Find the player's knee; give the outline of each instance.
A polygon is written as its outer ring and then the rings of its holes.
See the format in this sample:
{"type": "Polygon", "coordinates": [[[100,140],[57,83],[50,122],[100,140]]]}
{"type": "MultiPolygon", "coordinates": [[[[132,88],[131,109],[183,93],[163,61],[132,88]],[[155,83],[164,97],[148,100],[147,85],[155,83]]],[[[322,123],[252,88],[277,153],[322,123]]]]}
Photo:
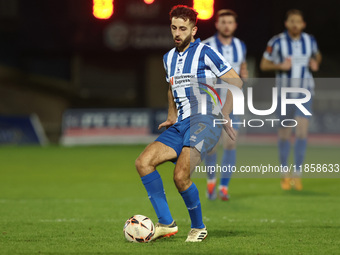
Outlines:
{"type": "Polygon", "coordinates": [[[190,182],[190,175],[184,174],[186,173],[179,172],[174,174],[174,181],[177,188],[180,191],[186,190],[187,187],[190,182]]]}
{"type": "Polygon", "coordinates": [[[306,139],[308,134],[308,129],[306,128],[299,128],[301,129],[296,129],[295,135],[297,139],[306,139]]]}
{"type": "Polygon", "coordinates": [[[300,133],[296,133],[296,138],[299,139],[306,139],[307,137],[307,132],[298,132],[300,133]]]}
{"type": "Polygon", "coordinates": [[[236,148],[236,142],[232,140],[230,141],[226,144],[224,145],[224,149],[229,150],[237,149],[236,148]]]}
{"type": "Polygon", "coordinates": [[[291,133],[290,132],[286,132],[289,130],[285,130],[278,133],[278,135],[280,140],[285,141],[289,140],[291,136],[291,133]]]}
{"type": "Polygon", "coordinates": [[[135,166],[137,170],[138,172],[141,167],[141,162],[140,155],[135,161],[135,166]]]}
{"type": "Polygon", "coordinates": [[[144,156],[140,155],[135,161],[135,166],[138,172],[139,172],[146,168],[146,166],[147,168],[149,164],[147,158],[144,156]]]}

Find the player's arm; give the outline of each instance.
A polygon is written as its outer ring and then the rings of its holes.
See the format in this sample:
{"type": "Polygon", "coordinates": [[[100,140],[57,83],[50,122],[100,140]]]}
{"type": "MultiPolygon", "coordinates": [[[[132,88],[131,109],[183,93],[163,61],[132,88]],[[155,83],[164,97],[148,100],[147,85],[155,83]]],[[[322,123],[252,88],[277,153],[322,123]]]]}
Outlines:
{"type": "Polygon", "coordinates": [[[245,61],[241,64],[240,69],[240,76],[241,78],[246,80],[247,78],[248,80],[248,75],[247,62],[245,61]]]}
{"type": "Polygon", "coordinates": [[[242,42],[243,59],[243,61],[240,66],[240,77],[245,81],[247,80],[249,76],[248,73],[246,58],[247,52],[247,48],[244,42],[242,42]]]}
{"type": "Polygon", "coordinates": [[[177,117],[177,111],[176,106],[175,104],[173,95],[171,90],[171,86],[169,83],[168,96],[168,115],[167,120],[159,125],[158,129],[160,129],[163,127],[169,128],[171,126],[176,123],[177,117]]]}
{"type": "Polygon", "coordinates": [[[314,57],[315,59],[318,63],[320,65],[322,60],[322,56],[320,52],[317,52],[314,57]]]}
{"type": "Polygon", "coordinates": [[[260,65],[260,69],[263,71],[288,71],[290,70],[292,65],[291,60],[291,58],[287,58],[282,62],[277,64],[272,61],[271,61],[264,57],[263,56],[260,65]]]}
{"type": "MultiPolygon", "coordinates": [[[[236,70],[232,69],[226,73],[219,78],[221,79],[229,84],[233,85],[241,89],[243,85],[243,81],[241,80],[239,76],[235,71],[236,70]]],[[[222,109],[222,114],[225,116],[230,116],[228,115],[232,112],[233,104],[233,98],[231,92],[230,94],[228,89],[227,97],[224,105],[222,109]]]]}
{"type": "Polygon", "coordinates": [[[318,71],[322,60],[322,56],[320,52],[318,51],[317,53],[313,55],[309,62],[310,69],[314,72],[318,71]]]}
{"type": "MultiPolygon", "coordinates": [[[[205,49],[206,50],[205,63],[215,75],[224,81],[239,88],[242,88],[243,82],[239,76],[235,71],[219,52],[216,51],[207,45],[205,49]]],[[[222,109],[222,113],[224,117],[228,122],[223,127],[231,139],[234,140],[236,139],[236,135],[233,129],[230,124],[230,120],[229,115],[231,113],[233,104],[232,101],[232,96],[229,90],[227,93],[226,102],[222,109]]]]}
{"type": "MultiPolygon", "coordinates": [[[[225,103],[222,109],[222,113],[224,117],[228,122],[227,125],[223,126],[225,130],[231,139],[234,140],[236,139],[236,134],[233,128],[229,125],[230,121],[229,115],[232,111],[233,107],[233,98],[231,93],[230,90],[228,90],[225,103]]],[[[235,71],[236,70],[232,69],[220,77],[222,80],[241,89],[243,85],[243,82],[235,71]]]]}
{"type": "Polygon", "coordinates": [[[311,36],[312,48],[312,57],[310,58],[309,65],[311,71],[315,72],[319,70],[319,66],[320,66],[322,60],[322,56],[318,48],[318,46],[317,42],[313,36],[311,36]]]}
{"type": "Polygon", "coordinates": [[[292,65],[291,57],[289,57],[283,60],[279,63],[276,63],[279,61],[274,61],[279,59],[279,55],[281,44],[280,46],[279,42],[276,37],[274,37],[268,42],[266,50],[263,55],[260,65],[260,69],[263,71],[288,71],[291,69],[292,65]]]}

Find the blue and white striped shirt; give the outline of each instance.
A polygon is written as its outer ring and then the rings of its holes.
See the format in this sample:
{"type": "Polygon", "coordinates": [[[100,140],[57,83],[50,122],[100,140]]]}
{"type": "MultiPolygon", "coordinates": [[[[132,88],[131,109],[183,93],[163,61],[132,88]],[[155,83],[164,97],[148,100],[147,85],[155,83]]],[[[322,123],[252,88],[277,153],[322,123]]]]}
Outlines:
{"type": "MultiPolygon", "coordinates": [[[[292,66],[291,70],[287,71],[280,71],[276,72],[277,84],[280,87],[294,87],[305,88],[309,90],[314,94],[314,82],[312,74],[309,68],[309,61],[314,55],[318,53],[318,46],[316,41],[314,37],[306,33],[302,33],[300,39],[294,40],[290,37],[287,31],[286,31],[273,37],[268,43],[267,48],[263,55],[264,58],[277,64],[283,62],[286,58],[291,57],[292,61],[292,66]]],[[[293,98],[299,95],[292,95],[293,98]]]]}
{"type": "Polygon", "coordinates": [[[239,74],[241,68],[241,64],[246,61],[246,46],[244,42],[239,39],[235,37],[233,37],[230,45],[226,45],[222,44],[218,38],[217,34],[214,34],[216,35],[210,37],[203,41],[203,42],[219,52],[232,66],[235,71],[239,74]]]}
{"type": "MultiPolygon", "coordinates": [[[[210,79],[220,77],[231,70],[231,65],[226,61],[222,55],[211,48],[211,47],[201,43],[200,39],[196,39],[194,43],[193,41],[185,52],[179,52],[175,47],[163,56],[163,61],[166,74],[166,80],[171,84],[172,92],[178,113],[177,122],[193,115],[201,113],[201,94],[204,93],[194,82],[203,79],[210,79]]],[[[209,96],[207,98],[207,112],[218,114],[220,111],[220,106],[217,107],[212,101],[217,101],[209,96]]],[[[212,88],[206,88],[206,90],[210,90],[212,88]]],[[[215,95],[212,91],[210,94],[215,95]]]]}

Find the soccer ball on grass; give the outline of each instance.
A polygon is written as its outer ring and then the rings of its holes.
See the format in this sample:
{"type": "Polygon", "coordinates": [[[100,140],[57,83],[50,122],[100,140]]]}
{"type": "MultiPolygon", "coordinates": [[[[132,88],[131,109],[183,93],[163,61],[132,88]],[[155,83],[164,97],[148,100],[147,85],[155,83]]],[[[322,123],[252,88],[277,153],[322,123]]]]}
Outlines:
{"type": "Polygon", "coordinates": [[[153,223],[150,218],[147,217],[142,215],[134,215],[126,221],[123,230],[125,238],[130,242],[143,243],[151,241],[152,238],[155,232],[155,228],[153,223]]]}

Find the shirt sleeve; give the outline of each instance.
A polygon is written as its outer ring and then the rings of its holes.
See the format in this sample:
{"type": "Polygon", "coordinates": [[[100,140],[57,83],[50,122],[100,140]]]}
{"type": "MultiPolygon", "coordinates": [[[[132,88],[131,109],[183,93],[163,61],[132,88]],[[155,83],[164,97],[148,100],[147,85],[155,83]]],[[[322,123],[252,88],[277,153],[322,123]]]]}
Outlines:
{"type": "Polygon", "coordinates": [[[318,45],[316,40],[313,35],[312,37],[311,35],[312,50],[312,54],[314,55],[318,53],[319,51],[318,45]]]}
{"type": "Polygon", "coordinates": [[[276,38],[273,38],[268,42],[267,47],[263,55],[264,58],[268,60],[273,62],[278,61],[279,57],[280,45],[280,39],[276,38]]]}
{"type": "Polygon", "coordinates": [[[164,55],[163,60],[163,65],[165,70],[166,76],[166,80],[168,84],[170,80],[169,79],[168,71],[167,64],[166,65],[167,60],[166,55],[164,55]]]}
{"type": "Polygon", "coordinates": [[[205,46],[205,56],[204,60],[207,67],[208,66],[213,73],[218,77],[220,77],[232,69],[231,65],[225,59],[221,54],[210,47],[209,46],[205,46]]]}
{"type": "Polygon", "coordinates": [[[246,62],[246,60],[247,50],[246,45],[243,41],[241,42],[243,54],[243,58],[242,62],[246,62]]]}

